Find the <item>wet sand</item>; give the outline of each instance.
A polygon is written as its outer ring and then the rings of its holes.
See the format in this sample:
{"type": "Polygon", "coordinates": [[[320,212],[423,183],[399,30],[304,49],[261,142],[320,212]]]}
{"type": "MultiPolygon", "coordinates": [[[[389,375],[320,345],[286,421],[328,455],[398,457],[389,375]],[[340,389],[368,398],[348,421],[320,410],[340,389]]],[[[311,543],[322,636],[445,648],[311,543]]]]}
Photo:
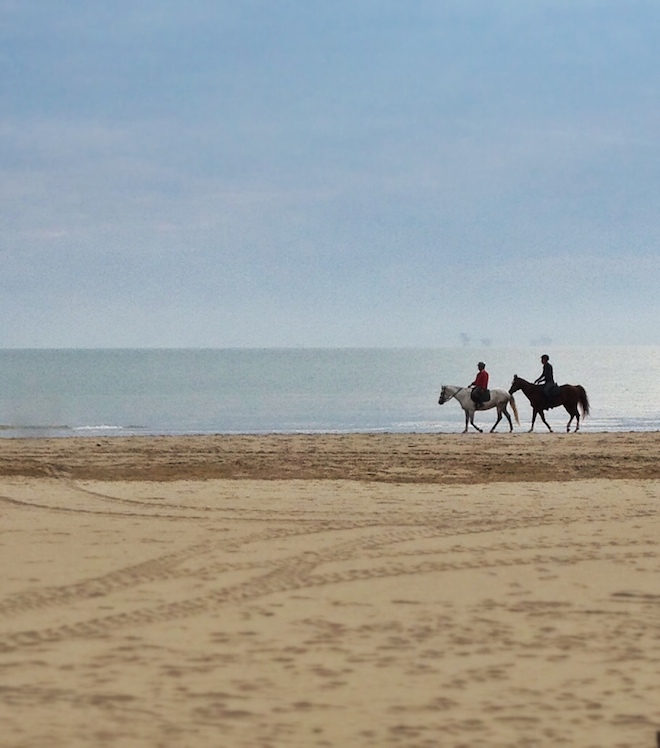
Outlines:
{"type": "Polygon", "coordinates": [[[77,479],[100,480],[170,480],[245,479],[274,480],[297,479],[328,479],[446,484],[503,481],[548,481],[599,478],[660,478],[660,432],[553,434],[549,433],[475,434],[390,434],[143,437],[118,438],[0,439],[0,476],[43,477],[61,473],[77,479]]]}
{"type": "Polygon", "coordinates": [[[660,559],[658,514],[660,434],[516,434],[481,435],[349,435],[0,440],[0,559],[4,573],[0,598],[0,714],[4,747],[169,746],[342,746],[655,746],[660,717],[656,688],[660,664],[660,559]]]}

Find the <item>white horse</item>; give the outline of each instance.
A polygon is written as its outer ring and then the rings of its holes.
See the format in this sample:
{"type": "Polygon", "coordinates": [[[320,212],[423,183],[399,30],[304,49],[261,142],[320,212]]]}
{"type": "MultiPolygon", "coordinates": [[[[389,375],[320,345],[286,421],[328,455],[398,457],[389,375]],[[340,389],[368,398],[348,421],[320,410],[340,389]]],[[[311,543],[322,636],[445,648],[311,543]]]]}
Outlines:
{"type": "Polygon", "coordinates": [[[504,415],[508,420],[511,433],[513,429],[513,423],[506,407],[510,403],[515,417],[516,423],[520,425],[517,407],[513,396],[503,389],[490,389],[490,400],[478,405],[471,398],[472,389],[468,387],[462,387],[443,384],[438,403],[442,405],[453,397],[457,400],[465,411],[465,428],[463,433],[467,433],[469,423],[480,433],[484,431],[474,423],[474,415],[477,410],[486,410],[496,407],[498,415],[497,419],[490,431],[492,433],[495,429],[504,415]]]}

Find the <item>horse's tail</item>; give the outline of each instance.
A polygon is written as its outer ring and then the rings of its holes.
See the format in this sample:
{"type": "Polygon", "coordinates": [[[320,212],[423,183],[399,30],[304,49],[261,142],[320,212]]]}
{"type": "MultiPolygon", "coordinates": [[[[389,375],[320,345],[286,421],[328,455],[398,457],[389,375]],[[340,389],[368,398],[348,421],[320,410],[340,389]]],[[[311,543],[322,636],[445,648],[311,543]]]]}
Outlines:
{"type": "MultiPolygon", "coordinates": [[[[510,393],[509,397],[509,401],[511,405],[517,425],[520,425],[519,417],[518,412],[517,406],[514,397],[510,393]]],[[[585,396],[586,398],[586,393],[585,396]]]]}
{"type": "Polygon", "coordinates": [[[590,410],[590,406],[587,394],[583,386],[579,385],[576,385],[579,395],[579,404],[582,410],[584,416],[589,414],[590,410]]]}

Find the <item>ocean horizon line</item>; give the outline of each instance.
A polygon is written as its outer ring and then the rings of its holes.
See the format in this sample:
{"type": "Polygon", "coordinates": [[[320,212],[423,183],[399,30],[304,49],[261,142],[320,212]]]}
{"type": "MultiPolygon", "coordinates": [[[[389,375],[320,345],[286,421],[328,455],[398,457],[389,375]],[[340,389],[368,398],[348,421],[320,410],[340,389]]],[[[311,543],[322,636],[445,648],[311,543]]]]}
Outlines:
{"type": "Polygon", "coordinates": [[[45,351],[49,352],[62,351],[78,352],[85,351],[95,352],[112,351],[122,352],[133,351],[306,351],[405,351],[409,350],[424,351],[461,350],[470,351],[538,349],[559,350],[658,348],[660,343],[563,343],[532,342],[516,344],[499,344],[495,343],[483,344],[472,343],[468,344],[410,345],[387,346],[362,345],[329,345],[231,346],[23,346],[0,347],[0,352],[12,352],[45,351]]]}

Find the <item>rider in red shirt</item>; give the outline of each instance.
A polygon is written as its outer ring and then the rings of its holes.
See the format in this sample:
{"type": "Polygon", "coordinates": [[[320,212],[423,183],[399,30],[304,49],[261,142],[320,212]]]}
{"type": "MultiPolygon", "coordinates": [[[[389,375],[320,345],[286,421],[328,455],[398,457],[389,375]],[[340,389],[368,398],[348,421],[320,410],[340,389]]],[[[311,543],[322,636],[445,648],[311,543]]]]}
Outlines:
{"type": "Polygon", "coordinates": [[[477,365],[479,370],[475,380],[469,385],[472,389],[471,398],[477,405],[483,401],[483,398],[488,387],[489,375],[485,368],[485,363],[480,361],[477,365]]]}

